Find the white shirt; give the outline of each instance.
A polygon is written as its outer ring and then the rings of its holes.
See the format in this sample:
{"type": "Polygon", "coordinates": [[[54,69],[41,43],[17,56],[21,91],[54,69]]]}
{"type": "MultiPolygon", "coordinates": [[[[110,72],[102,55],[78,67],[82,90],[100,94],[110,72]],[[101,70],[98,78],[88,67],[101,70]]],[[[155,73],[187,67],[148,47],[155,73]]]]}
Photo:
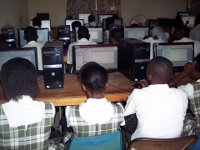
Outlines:
{"type": "Polygon", "coordinates": [[[179,40],[175,40],[174,42],[194,42],[194,56],[196,57],[200,52],[200,42],[198,41],[193,40],[187,37],[184,37],[179,40]]]}
{"type": "Polygon", "coordinates": [[[24,47],[37,47],[37,58],[38,62],[37,60],[38,66],[38,70],[43,70],[42,54],[42,48],[44,44],[45,43],[42,43],[34,41],[30,41],[30,42],[23,46],[24,47]]]}
{"type": "Polygon", "coordinates": [[[76,42],[70,44],[68,48],[67,57],[67,64],[73,64],[72,48],[74,45],[88,45],[97,44],[94,42],[90,41],[85,38],[83,38],[81,39],[76,42]]]}
{"type": "MultiPolygon", "coordinates": [[[[194,97],[194,88],[192,84],[191,83],[187,83],[189,84],[179,86],[178,88],[184,91],[187,95],[189,99],[195,98],[194,97]]],[[[196,81],[196,82],[200,82],[200,79],[196,81]]]]}
{"type": "Polygon", "coordinates": [[[191,39],[195,40],[200,42],[200,33],[199,35],[200,28],[200,24],[199,24],[192,29],[191,30],[189,36],[191,39]]]}
{"type": "MultiPolygon", "coordinates": [[[[110,102],[105,98],[100,99],[88,98],[86,102],[81,104],[79,107],[80,116],[81,116],[83,120],[84,120],[90,125],[98,124],[102,124],[108,122],[111,118],[114,112],[113,111],[113,107],[111,102],[110,102]]],[[[68,120],[70,116],[69,117],[69,112],[70,106],[67,106],[66,109],[66,119],[68,120]]],[[[121,107],[123,108],[122,105],[121,107]]],[[[69,126],[69,123],[68,124],[69,126]]]]}
{"type": "MultiPolygon", "coordinates": [[[[8,120],[10,128],[11,127],[18,127],[23,125],[27,126],[27,125],[39,122],[42,120],[45,109],[45,105],[44,102],[41,102],[35,101],[29,96],[22,96],[22,98],[17,101],[11,100],[8,102],[4,104],[2,104],[2,107],[8,120]]],[[[53,117],[55,114],[55,108],[51,102],[52,108],[53,117]]]]}
{"type": "Polygon", "coordinates": [[[154,57],[153,52],[153,47],[154,43],[163,43],[165,42],[161,39],[155,39],[151,37],[148,38],[143,40],[145,42],[150,43],[150,59],[152,59],[154,57]]]}
{"type": "Polygon", "coordinates": [[[126,116],[131,114],[136,113],[138,120],[138,125],[136,130],[131,137],[132,140],[136,138],[142,137],[155,138],[174,138],[180,136],[182,131],[183,122],[186,112],[188,104],[188,100],[186,94],[182,91],[178,89],[173,88],[169,88],[168,84],[159,84],[155,85],[151,85],[145,88],[140,89],[136,89],[132,92],[127,101],[124,114],[126,116]]]}

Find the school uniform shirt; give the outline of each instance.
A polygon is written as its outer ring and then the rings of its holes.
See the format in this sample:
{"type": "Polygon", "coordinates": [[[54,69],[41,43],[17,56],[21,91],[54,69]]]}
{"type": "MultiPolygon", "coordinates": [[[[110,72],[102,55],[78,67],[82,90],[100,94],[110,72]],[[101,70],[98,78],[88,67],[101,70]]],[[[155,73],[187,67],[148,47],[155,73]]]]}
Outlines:
{"type": "Polygon", "coordinates": [[[52,126],[54,122],[55,108],[51,103],[47,102],[41,102],[33,101],[31,97],[27,96],[23,96],[17,102],[12,100],[4,104],[0,105],[0,149],[46,149],[50,146],[48,146],[48,141],[50,134],[51,130],[51,126],[52,126]]]}
{"type": "Polygon", "coordinates": [[[150,58],[151,60],[154,56],[153,53],[153,49],[154,43],[163,43],[165,42],[161,39],[154,39],[153,37],[149,37],[149,38],[142,40],[145,42],[150,43],[150,58]]]}
{"type": "Polygon", "coordinates": [[[30,42],[23,46],[24,47],[36,47],[37,49],[37,58],[38,66],[38,70],[43,70],[42,54],[42,48],[44,45],[44,43],[42,43],[34,41],[30,41],[30,42]]]}
{"type": "Polygon", "coordinates": [[[200,33],[199,35],[200,28],[200,24],[199,24],[192,29],[191,30],[189,36],[191,39],[195,40],[200,42],[200,33]]]}
{"type": "MultiPolygon", "coordinates": [[[[34,123],[39,122],[42,120],[45,109],[45,105],[44,102],[41,102],[35,101],[29,96],[24,95],[22,98],[17,101],[11,100],[8,102],[4,104],[2,104],[2,107],[8,120],[10,128],[11,127],[16,127],[24,125],[26,126],[34,123]]],[[[55,114],[55,108],[51,102],[52,107],[52,111],[53,117],[55,114]]]]}
{"type": "Polygon", "coordinates": [[[179,42],[194,42],[194,56],[196,57],[200,52],[200,42],[198,41],[193,40],[187,37],[184,37],[179,40],[175,40],[174,43],[179,42]]]}
{"type": "Polygon", "coordinates": [[[96,27],[97,25],[97,23],[95,22],[91,22],[84,25],[87,27],[96,27]]]}
{"type": "Polygon", "coordinates": [[[89,41],[89,40],[85,38],[82,38],[76,42],[70,44],[68,48],[67,57],[67,64],[73,64],[72,47],[74,46],[77,45],[88,45],[97,44],[95,42],[89,41]]]}
{"type": "Polygon", "coordinates": [[[138,121],[138,125],[135,132],[132,134],[131,138],[132,140],[136,138],[144,137],[151,138],[175,138],[180,136],[182,131],[184,117],[185,117],[188,104],[188,100],[185,93],[179,89],[171,88],[166,84],[157,84],[155,85],[151,85],[145,88],[139,89],[135,89],[130,95],[127,102],[125,109],[124,116],[128,116],[128,115],[136,113],[138,121]]]}
{"type": "Polygon", "coordinates": [[[190,107],[194,116],[195,117],[186,118],[185,121],[186,122],[184,126],[185,133],[192,133],[198,135],[200,134],[200,106],[199,108],[200,104],[200,79],[193,83],[187,83],[189,84],[179,86],[178,88],[184,91],[187,95],[190,101],[190,107]]]}
{"type": "Polygon", "coordinates": [[[119,104],[114,104],[110,102],[105,98],[99,99],[90,98],[84,103],[83,103],[79,106],[70,106],[66,107],[66,110],[65,115],[66,113],[67,126],[69,127],[71,126],[74,130],[75,134],[78,136],[93,136],[100,135],[113,132],[119,130],[120,126],[120,124],[124,121],[124,117],[123,114],[124,110],[122,106],[119,104]]]}

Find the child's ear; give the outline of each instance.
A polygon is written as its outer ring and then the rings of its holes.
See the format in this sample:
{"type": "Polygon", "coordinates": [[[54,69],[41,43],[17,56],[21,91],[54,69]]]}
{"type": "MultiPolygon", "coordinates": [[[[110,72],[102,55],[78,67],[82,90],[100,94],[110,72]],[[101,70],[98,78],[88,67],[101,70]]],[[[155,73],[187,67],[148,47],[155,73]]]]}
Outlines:
{"type": "Polygon", "coordinates": [[[147,80],[151,82],[152,80],[152,75],[150,74],[147,75],[147,80]]]}

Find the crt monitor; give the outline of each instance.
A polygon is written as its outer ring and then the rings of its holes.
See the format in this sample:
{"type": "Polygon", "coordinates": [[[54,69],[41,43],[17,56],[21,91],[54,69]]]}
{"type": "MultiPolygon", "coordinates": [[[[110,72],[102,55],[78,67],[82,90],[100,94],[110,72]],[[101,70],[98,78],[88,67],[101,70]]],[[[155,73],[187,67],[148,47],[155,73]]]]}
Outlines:
{"type": "Polygon", "coordinates": [[[84,24],[87,24],[88,23],[88,19],[89,15],[92,15],[90,14],[79,14],[79,19],[80,19],[84,20],[84,24]]]}
{"type": "MultiPolygon", "coordinates": [[[[43,43],[47,42],[48,40],[49,42],[49,32],[48,28],[36,28],[38,37],[37,41],[43,43]]],[[[18,38],[19,46],[21,47],[27,44],[27,42],[24,38],[24,30],[26,29],[22,28],[19,28],[18,31],[18,38]]]]}
{"type": "Polygon", "coordinates": [[[33,64],[36,68],[37,70],[37,48],[35,47],[29,47],[25,48],[19,48],[5,49],[0,51],[0,68],[1,70],[1,66],[10,59],[17,57],[21,57],[27,59],[31,62],[33,63],[33,64]]]}
{"type": "Polygon", "coordinates": [[[65,24],[66,25],[70,25],[70,31],[72,31],[72,23],[76,21],[79,21],[83,27],[84,23],[84,20],[82,19],[70,20],[66,19],[65,24]]]}
{"type": "MultiPolygon", "coordinates": [[[[103,27],[88,27],[89,32],[90,36],[90,41],[92,41],[98,43],[103,43],[103,27]]],[[[76,40],[78,40],[78,31],[77,33],[78,29],[77,27],[76,30],[76,40]]]]}
{"type": "Polygon", "coordinates": [[[143,40],[144,37],[149,34],[149,28],[146,26],[142,27],[125,27],[124,30],[124,38],[134,38],[139,40],[143,40]]]}
{"type": "Polygon", "coordinates": [[[192,42],[190,43],[155,43],[153,47],[154,47],[154,56],[161,56],[169,59],[173,64],[175,72],[183,70],[184,66],[187,62],[189,62],[193,61],[194,55],[194,43],[192,42]]]}
{"type": "Polygon", "coordinates": [[[73,46],[73,53],[72,51],[73,59],[73,64],[74,72],[78,72],[82,66],[88,62],[94,61],[101,65],[108,70],[117,70],[118,66],[117,67],[118,57],[118,47],[115,45],[75,45],[77,46],[73,46]]]}
{"type": "Polygon", "coordinates": [[[98,23],[101,24],[102,24],[104,19],[109,18],[113,16],[112,14],[99,14],[98,17],[98,23]]]}

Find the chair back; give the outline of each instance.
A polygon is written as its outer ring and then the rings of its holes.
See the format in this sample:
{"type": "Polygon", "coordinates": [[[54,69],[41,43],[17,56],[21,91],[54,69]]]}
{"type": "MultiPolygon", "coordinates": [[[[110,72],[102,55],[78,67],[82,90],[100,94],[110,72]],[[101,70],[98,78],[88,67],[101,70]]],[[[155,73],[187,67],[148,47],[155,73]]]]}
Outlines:
{"type": "Polygon", "coordinates": [[[116,132],[107,134],[98,136],[80,137],[73,137],[72,141],[70,145],[69,150],[122,150],[122,141],[121,132],[119,131],[116,132]]]}
{"type": "Polygon", "coordinates": [[[195,143],[197,141],[198,137],[194,135],[190,135],[192,136],[187,136],[178,138],[164,139],[160,139],[144,138],[140,138],[132,140],[129,144],[127,150],[160,150],[185,150],[189,149],[191,145],[195,143]]]}

